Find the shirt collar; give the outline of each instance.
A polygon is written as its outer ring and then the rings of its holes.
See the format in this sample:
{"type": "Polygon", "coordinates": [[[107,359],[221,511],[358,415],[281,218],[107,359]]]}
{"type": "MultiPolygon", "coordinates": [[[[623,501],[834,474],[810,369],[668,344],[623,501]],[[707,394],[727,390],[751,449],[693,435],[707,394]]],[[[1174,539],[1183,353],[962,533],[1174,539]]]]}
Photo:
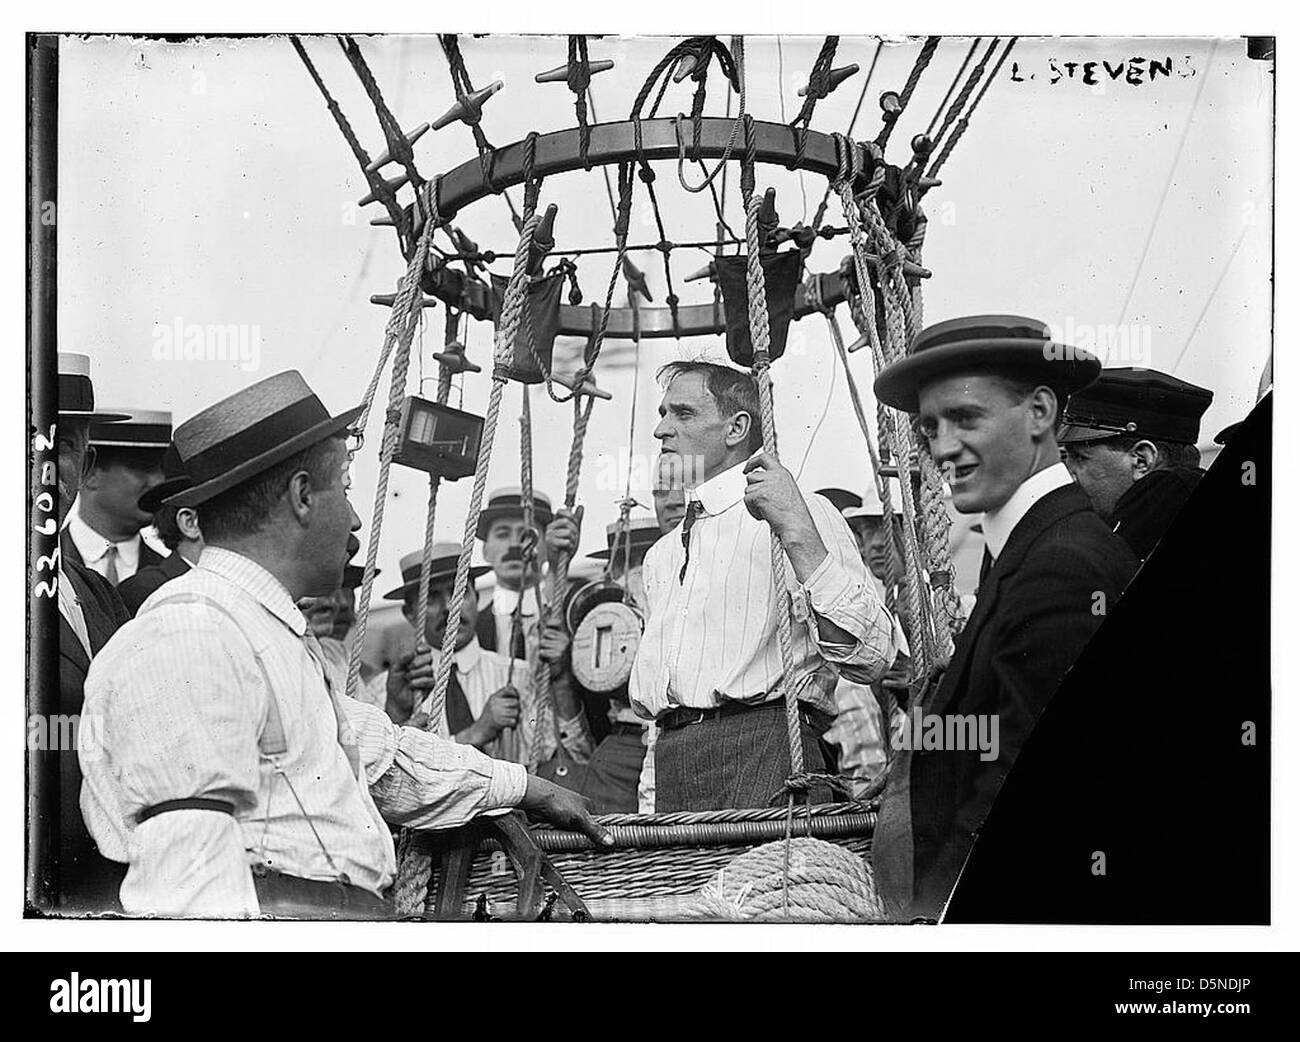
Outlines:
{"type": "Polygon", "coordinates": [[[89,566],[103,558],[109,547],[116,544],[120,563],[125,567],[134,567],[138,560],[139,534],[131,539],[115,544],[89,526],[80,513],[80,499],[69,512],[65,527],[84,562],[89,566]]]}
{"type": "MultiPolygon", "coordinates": [[[[508,615],[513,613],[520,597],[520,592],[509,589],[498,584],[493,591],[492,597],[493,613],[497,615],[508,615]]],[[[521,612],[524,617],[534,617],[537,613],[536,598],[531,596],[524,596],[521,612]]],[[[521,592],[525,594],[531,594],[532,586],[521,592]]]]}
{"type": "Polygon", "coordinates": [[[458,673],[465,675],[473,672],[482,658],[482,649],[475,635],[466,646],[456,651],[453,657],[458,673]]]}
{"type": "Polygon", "coordinates": [[[744,468],[749,461],[745,460],[715,475],[694,488],[694,496],[701,504],[705,512],[710,515],[721,514],[743,500],[747,484],[744,468]]]}
{"type": "Polygon", "coordinates": [[[1000,555],[1015,527],[1038,501],[1051,492],[1072,483],[1073,479],[1064,463],[1058,462],[1036,473],[1024,481],[1001,507],[984,513],[982,523],[985,541],[991,555],[995,559],[1000,555]]]}
{"type": "Polygon", "coordinates": [[[224,548],[208,545],[202,551],[196,568],[217,574],[242,589],[283,622],[297,636],[302,637],[307,629],[305,618],[296,606],[287,589],[267,570],[248,557],[224,548]]]}

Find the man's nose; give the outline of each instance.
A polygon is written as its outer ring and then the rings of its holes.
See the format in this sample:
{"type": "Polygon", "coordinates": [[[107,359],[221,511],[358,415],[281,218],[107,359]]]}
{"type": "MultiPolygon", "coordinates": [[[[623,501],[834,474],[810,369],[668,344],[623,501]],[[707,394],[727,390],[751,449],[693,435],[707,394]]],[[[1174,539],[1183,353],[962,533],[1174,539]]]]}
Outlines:
{"type": "Polygon", "coordinates": [[[671,417],[667,415],[661,417],[652,434],[654,438],[661,440],[672,433],[671,417]]]}
{"type": "Polygon", "coordinates": [[[961,444],[950,424],[940,423],[934,436],[929,441],[931,454],[937,463],[941,464],[954,461],[961,452],[961,444]]]}
{"type": "Polygon", "coordinates": [[[349,510],[351,515],[350,532],[356,532],[361,528],[362,522],[351,503],[349,501],[349,510]]]}

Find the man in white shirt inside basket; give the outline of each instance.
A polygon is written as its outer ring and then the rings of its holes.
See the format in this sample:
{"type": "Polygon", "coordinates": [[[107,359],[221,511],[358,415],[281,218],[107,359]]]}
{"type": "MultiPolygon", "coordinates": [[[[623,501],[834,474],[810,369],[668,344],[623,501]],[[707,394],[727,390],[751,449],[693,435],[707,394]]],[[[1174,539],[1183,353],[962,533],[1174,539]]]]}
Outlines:
{"type": "MultiPolygon", "coordinates": [[[[690,497],[683,522],[648,551],[642,571],[649,613],[628,688],[633,708],[659,725],[655,754],[655,812],[765,807],[790,775],[790,758],[782,692],[783,666],[777,631],[781,603],[772,572],[771,539],[775,533],[787,558],[792,597],[793,683],[798,694],[805,770],[819,772],[825,768],[818,740],[833,718],[837,673],[866,684],[883,676],[897,656],[897,624],[875,593],[847,523],[831,503],[817,494],[805,499],[790,473],[762,449],[757,387],[750,373],[709,362],[676,362],[664,367],[658,376],[665,389],[654,434],[664,454],[680,462],[690,497]]],[[[826,798],[814,787],[813,799],[826,798]]]]}

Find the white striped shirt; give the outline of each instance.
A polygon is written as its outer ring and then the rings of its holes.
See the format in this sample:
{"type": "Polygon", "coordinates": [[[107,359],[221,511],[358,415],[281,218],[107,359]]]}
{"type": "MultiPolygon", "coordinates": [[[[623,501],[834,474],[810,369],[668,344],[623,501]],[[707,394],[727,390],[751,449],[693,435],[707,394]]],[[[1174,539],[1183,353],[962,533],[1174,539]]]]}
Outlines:
{"type": "MultiPolygon", "coordinates": [[[[303,638],[307,624],[285,588],[269,572],[244,556],[209,545],[193,570],[156,591],[96,657],[86,681],[84,711],[97,726],[81,728],[79,752],[84,778],[80,803],[88,828],[106,856],[130,864],[120,895],[129,914],[239,916],[259,913],[249,866],[259,863],[294,876],[329,881],[344,872],[353,883],[378,894],[394,880],[395,854],[387,820],[424,827],[457,826],[485,810],[518,805],[527,783],[522,769],[421,731],[396,727],[380,709],[340,697],[360,755],[362,778],[355,777],[339,736],[339,723],[321,665],[303,638]],[[199,809],[175,810],[137,824],[140,811],[164,801],[196,797],[213,798],[234,805],[234,815],[199,809]],[[288,748],[272,762],[258,747],[274,696],[288,748]],[[181,595],[188,603],[159,603],[181,595]]],[[[331,670],[330,684],[342,683],[342,676],[331,670]]]]}
{"type": "MultiPolygon", "coordinates": [[[[715,707],[724,700],[763,701],[775,696],[783,670],[777,630],[780,602],[773,585],[770,525],[754,518],[744,506],[744,464],[737,464],[693,490],[703,509],[690,532],[689,563],[681,537],[682,525],[650,547],[642,567],[648,607],[647,622],[634,665],[629,687],[632,706],[644,717],[653,718],[676,706],[715,707]]],[[[897,624],[876,595],[847,522],[823,496],[811,495],[806,503],[828,555],[804,584],[798,585],[787,559],[787,572],[792,582],[794,683],[816,674],[801,690],[801,699],[833,715],[836,672],[865,684],[877,680],[892,665],[897,653],[897,624]],[[813,613],[834,623],[854,638],[852,645],[821,641],[813,613]]]]}
{"type": "MultiPolygon", "coordinates": [[[[491,696],[510,682],[520,694],[520,726],[500,735],[485,746],[483,751],[493,757],[535,768],[537,764],[532,757],[532,738],[539,716],[533,676],[527,662],[519,660],[512,661],[508,656],[483,649],[476,638],[455,653],[456,674],[471,712],[476,720],[482,715],[491,696]]],[[[589,761],[595,746],[584,714],[580,710],[575,718],[559,718],[558,725],[561,744],[574,760],[581,763],[589,761]]],[[[550,759],[556,752],[556,729],[554,709],[550,705],[541,715],[542,760],[550,759]]],[[[374,704],[380,691],[386,696],[388,672],[371,680],[367,693],[359,696],[374,704]]],[[[416,711],[417,715],[428,716],[432,707],[431,692],[421,703],[416,711]]],[[[437,724],[445,735],[445,718],[437,724]]]]}

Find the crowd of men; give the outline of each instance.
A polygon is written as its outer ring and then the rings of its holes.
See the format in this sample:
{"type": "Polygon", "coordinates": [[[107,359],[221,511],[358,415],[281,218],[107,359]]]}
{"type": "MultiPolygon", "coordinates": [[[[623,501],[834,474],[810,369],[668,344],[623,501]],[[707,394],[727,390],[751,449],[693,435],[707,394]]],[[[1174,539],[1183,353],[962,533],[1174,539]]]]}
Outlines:
{"type": "MultiPolygon", "coordinates": [[[[875,380],[876,397],[913,417],[922,447],[939,465],[956,512],[978,516],[985,546],[977,587],[947,667],[918,679],[911,657],[901,482],[920,480],[904,466],[860,493],[831,487],[807,494],[762,443],[757,385],[748,371],[709,362],[674,362],[661,370],[654,516],[625,516],[593,558],[637,622],[629,669],[604,691],[583,685],[574,671],[574,629],[593,597],[575,580],[558,612],[544,590],[581,541],[581,511],[555,510],[546,495],[504,487],[489,494],[476,528],[481,558],[453,620],[459,543],[410,550],[384,600],[400,604],[402,621],[364,649],[359,682],[349,685],[361,522],[349,502],[349,434],[360,408],[332,415],[294,370],[258,381],[174,427],[169,413],[95,409],[89,358],[59,354],[60,712],[82,716],[79,752],[58,754],[58,845],[51,855],[60,911],[182,916],[382,917],[391,913],[396,827],[447,829],[505,807],[611,842],[593,815],[768,807],[792,773],[784,693],[796,692],[804,768],[862,794],[886,782],[869,868],[895,919],[938,919],[997,791],[1062,678],[1118,598],[1198,483],[1200,424],[1212,392],[1152,369],[1106,368],[1083,351],[1056,351],[1045,324],[1012,316],[978,316],[935,324],[875,380]],[[919,749],[900,739],[909,712],[997,720],[997,749],[919,749]],[[788,599],[773,561],[773,537],[782,553],[788,599]],[[455,627],[451,664],[441,661],[447,626],[455,627]],[[781,646],[782,612],[790,615],[788,659],[781,646]]],[[[809,799],[842,799],[815,781],[809,799]]]]}

